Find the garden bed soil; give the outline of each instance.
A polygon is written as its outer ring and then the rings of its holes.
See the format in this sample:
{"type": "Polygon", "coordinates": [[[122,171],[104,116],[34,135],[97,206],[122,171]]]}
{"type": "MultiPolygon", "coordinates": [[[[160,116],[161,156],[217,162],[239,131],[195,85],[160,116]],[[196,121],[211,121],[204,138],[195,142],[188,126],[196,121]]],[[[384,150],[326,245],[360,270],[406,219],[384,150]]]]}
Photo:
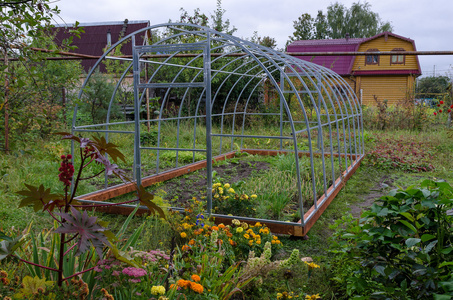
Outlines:
{"type": "MultiPolygon", "coordinates": [[[[164,182],[154,188],[155,193],[161,190],[165,191],[165,198],[170,200],[172,204],[179,206],[182,204],[186,204],[188,200],[192,199],[194,196],[199,198],[206,195],[206,190],[207,184],[206,180],[207,176],[207,169],[204,169],[164,182]]],[[[230,162],[213,165],[213,170],[216,174],[216,178],[220,178],[223,184],[227,183],[232,184],[241,181],[245,181],[255,174],[263,173],[269,169],[271,165],[270,163],[261,161],[238,161],[234,163],[230,162]]]]}

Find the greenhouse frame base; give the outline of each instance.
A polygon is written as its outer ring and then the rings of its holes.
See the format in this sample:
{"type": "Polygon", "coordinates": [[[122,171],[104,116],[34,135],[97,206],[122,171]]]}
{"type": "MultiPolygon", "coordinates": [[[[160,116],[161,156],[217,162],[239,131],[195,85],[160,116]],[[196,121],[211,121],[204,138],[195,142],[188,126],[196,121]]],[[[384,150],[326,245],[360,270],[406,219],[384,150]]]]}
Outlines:
{"type": "MultiPolygon", "coordinates": [[[[355,159],[352,163],[332,185],[328,188],[327,193],[320,196],[317,201],[317,210],[314,205],[304,214],[304,219],[309,219],[302,225],[296,226],[292,224],[281,224],[272,223],[272,220],[268,220],[249,218],[249,220],[240,220],[252,224],[258,221],[267,225],[273,233],[290,235],[298,237],[304,237],[327,208],[346,183],[359,167],[365,155],[348,155],[351,159],[355,159]]],[[[88,203],[97,203],[102,202],[108,205],[112,203],[106,201],[118,196],[136,191],[136,184],[134,182],[118,185],[76,197],[76,201],[88,203]]],[[[147,177],[142,179],[142,185],[146,187],[190,173],[207,167],[207,161],[205,160],[147,177]]],[[[96,207],[96,211],[113,214],[129,215],[136,207],[136,205],[112,205],[108,206],[96,207]]],[[[286,153],[288,152],[273,150],[256,150],[242,149],[241,153],[245,152],[254,155],[273,156],[286,153]]],[[[229,216],[213,214],[216,223],[230,224],[238,216],[229,216]]],[[[235,157],[237,151],[234,151],[214,157],[212,161],[221,161],[235,157]]],[[[146,206],[140,206],[136,213],[138,215],[146,214],[150,212],[146,206]]],[[[299,156],[305,155],[307,153],[299,153],[299,156]]],[[[177,210],[183,210],[180,208],[171,208],[177,210]]]]}

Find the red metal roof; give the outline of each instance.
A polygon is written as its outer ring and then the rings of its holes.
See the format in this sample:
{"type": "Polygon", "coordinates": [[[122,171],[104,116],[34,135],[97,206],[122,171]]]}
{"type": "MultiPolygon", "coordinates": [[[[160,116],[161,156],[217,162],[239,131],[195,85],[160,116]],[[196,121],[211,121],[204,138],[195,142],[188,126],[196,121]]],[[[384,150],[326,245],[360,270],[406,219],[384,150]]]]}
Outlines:
{"type": "MultiPolygon", "coordinates": [[[[122,22],[113,22],[91,23],[80,24],[79,27],[83,27],[85,33],[82,33],[80,39],[73,35],[73,40],[72,45],[78,48],[70,52],[82,54],[98,56],[102,55],[107,45],[107,32],[110,31],[112,44],[116,43],[119,39],[120,32],[125,28],[124,36],[125,36],[138,30],[149,26],[149,21],[126,21],[122,22]]],[[[69,38],[71,35],[69,32],[73,27],[56,26],[53,30],[56,34],[54,40],[58,45],[62,43],[63,39],[69,38]]],[[[89,59],[87,60],[82,60],[82,65],[86,72],[95,64],[96,60],[89,59]]],[[[124,55],[132,55],[131,43],[130,41],[122,46],[121,51],[124,55]]],[[[144,33],[136,39],[136,45],[142,45],[144,40],[144,33]]],[[[105,71],[103,64],[101,67],[101,71],[105,71]]]]}
{"type": "MultiPolygon", "coordinates": [[[[383,36],[390,36],[410,42],[416,52],[415,43],[413,40],[388,32],[384,32],[369,38],[354,38],[314,40],[303,40],[295,41],[287,46],[287,52],[353,52],[358,51],[358,49],[361,44],[383,36]]],[[[351,75],[353,64],[356,56],[295,56],[300,59],[318,64],[331,69],[342,76],[351,75]]],[[[354,72],[354,75],[374,75],[395,74],[421,74],[421,70],[417,57],[418,70],[403,70],[404,73],[400,71],[380,71],[354,72]]]]}

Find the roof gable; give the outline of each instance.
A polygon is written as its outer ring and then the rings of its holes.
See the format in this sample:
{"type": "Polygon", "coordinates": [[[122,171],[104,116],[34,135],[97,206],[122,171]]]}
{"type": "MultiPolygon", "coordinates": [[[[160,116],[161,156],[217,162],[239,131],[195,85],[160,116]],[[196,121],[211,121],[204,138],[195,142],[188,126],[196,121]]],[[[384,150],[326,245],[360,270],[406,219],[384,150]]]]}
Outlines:
{"type": "MultiPolygon", "coordinates": [[[[358,51],[360,46],[364,44],[383,37],[386,41],[389,36],[411,43],[414,51],[416,51],[415,42],[411,39],[389,32],[383,32],[372,37],[366,38],[354,38],[314,40],[305,40],[295,41],[287,46],[287,52],[354,52],[358,51]]],[[[356,56],[296,56],[297,58],[318,64],[331,69],[340,75],[346,76],[351,74],[356,56]]],[[[421,71],[417,56],[415,56],[417,61],[418,69],[414,74],[421,74],[421,71]]]]}

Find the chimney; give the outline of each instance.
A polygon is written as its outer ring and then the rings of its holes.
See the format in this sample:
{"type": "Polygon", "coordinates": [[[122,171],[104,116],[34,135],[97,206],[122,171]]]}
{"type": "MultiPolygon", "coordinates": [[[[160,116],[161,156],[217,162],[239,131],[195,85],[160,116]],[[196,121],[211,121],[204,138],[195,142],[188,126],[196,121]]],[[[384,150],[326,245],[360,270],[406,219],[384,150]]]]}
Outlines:
{"type": "Polygon", "coordinates": [[[107,32],[107,45],[109,48],[112,44],[111,39],[111,32],[110,27],[107,32]]]}
{"type": "Polygon", "coordinates": [[[346,33],[345,37],[346,41],[349,41],[350,36],[349,33],[346,33]]]}

